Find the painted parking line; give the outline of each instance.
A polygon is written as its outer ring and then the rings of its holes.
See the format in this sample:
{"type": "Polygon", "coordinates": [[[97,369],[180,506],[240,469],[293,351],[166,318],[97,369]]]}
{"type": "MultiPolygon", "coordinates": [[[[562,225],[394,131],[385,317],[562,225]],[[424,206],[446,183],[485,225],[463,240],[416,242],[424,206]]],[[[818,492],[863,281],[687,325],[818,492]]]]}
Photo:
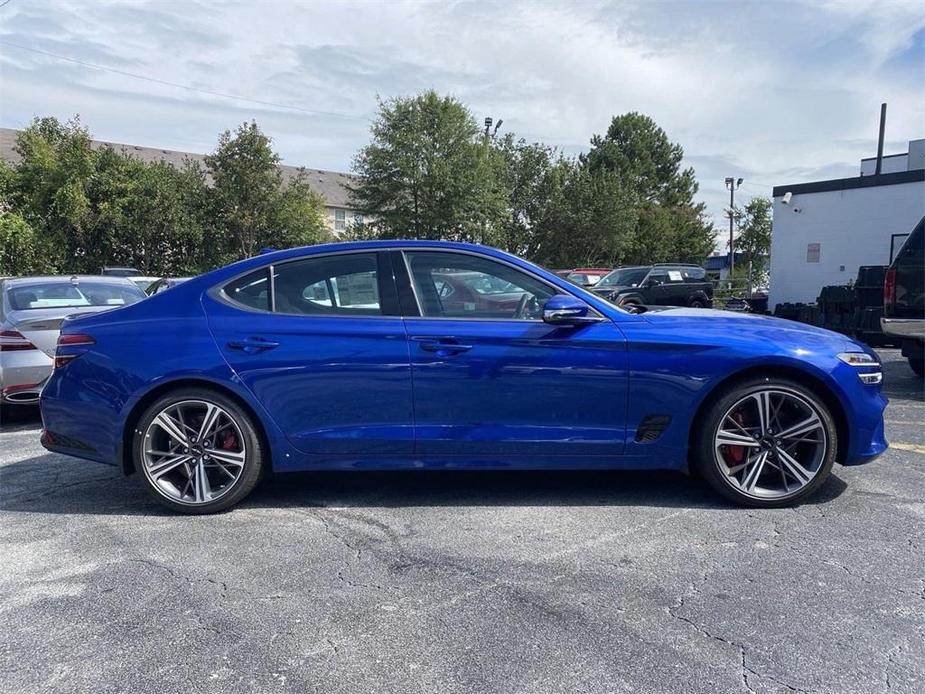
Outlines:
{"type": "Polygon", "coordinates": [[[898,442],[891,442],[890,445],[891,448],[923,454],[925,454],[925,445],[921,445],[898,442]]]}

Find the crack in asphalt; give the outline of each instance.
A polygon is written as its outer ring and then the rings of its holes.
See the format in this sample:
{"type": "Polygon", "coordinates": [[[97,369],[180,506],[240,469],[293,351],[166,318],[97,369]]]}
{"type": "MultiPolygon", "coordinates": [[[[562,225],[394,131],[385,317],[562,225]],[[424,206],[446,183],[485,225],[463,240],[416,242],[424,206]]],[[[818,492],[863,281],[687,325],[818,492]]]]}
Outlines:
{"type": "MultiPolygon", "coordinates": [[[[811,690],[802,689],[789,684],[769,675],[758,672],[747,663],[747,651],[744,645],[714,633],[710,630],[686,616],[676,612],[685,606],[686,593],[679,596],[674,604],[666,608],[667,613],[672,617],[691,626],[703,636],[738,650],[739,659],[738,663],[740,672],[741,683],[746,691],[750,694],[758,694],[749,680],[749,675],[770,681],[785,688],[789,691],[804,694],[810,694],[811,690]]],[[[696,585],[692,583],[687,592],[697,594],[701,591],[696,585]]]]}

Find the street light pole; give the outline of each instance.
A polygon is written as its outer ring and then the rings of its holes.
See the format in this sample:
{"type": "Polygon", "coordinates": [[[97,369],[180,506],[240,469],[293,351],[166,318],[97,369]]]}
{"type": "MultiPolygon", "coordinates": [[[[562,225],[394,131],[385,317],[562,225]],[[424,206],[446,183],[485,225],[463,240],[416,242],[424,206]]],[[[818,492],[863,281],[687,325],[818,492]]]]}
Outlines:
{"type": "Polygon", "coordinates": [[[744,178],[725,177],[725,183],[727,188],[730,192],[729,223],[729,274],[731,279],[735,266],[734,233],[734,200],[735,192],[743,182],[744,178]]]}

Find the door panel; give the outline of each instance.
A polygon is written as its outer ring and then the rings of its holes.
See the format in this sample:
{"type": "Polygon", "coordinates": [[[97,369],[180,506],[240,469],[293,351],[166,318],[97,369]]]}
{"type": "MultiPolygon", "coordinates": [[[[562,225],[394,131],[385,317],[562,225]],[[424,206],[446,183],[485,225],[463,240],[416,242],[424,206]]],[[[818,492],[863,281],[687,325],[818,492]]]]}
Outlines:
{"type": "Polygon", "coordinates": [[[500,455],[508,457],[539,455],[618,455],[624,448],[627,375],[625,344],[619,329],[609,321],[578,328],[555,327],[538,321],[483,321],[412,318],[406,320],[410,343],[414,389],[417,451],[425,455],[500,455]]]}
{"type": "MultiPolygon", "coordinates": [[[[332,271],[326,266],[321,281],[308,269],[304,277],[278,267],[274,271],[276,292],[270,292],[280,310],[304,313],[275,313],[264,310],[270,301],[265,293],[251,290],[260,283],[245,282],[228,289],[226,296],[206,296],[204,305],[215,342],[234,372],[280,427],[294,447],[305,453],[327,455],[411,454],[413,450],[412,404],[408,345],[401,317],[394,315],[373,315],[385,292],[370,287],[368,273],[354,272],[328,277],[332,271]],[[352,312],[359,315],[337,315],[337,311],[352,312]]],[[[389,265],[388,282],[393,282],[389,265]]]]}
{"type": "Polygon", "coordinates": [[[403,290],[402,307],[415,302],[415,312],[404,321],[409,338],[415,409],[416,450],[422,455],[499,456],[505,457],[611,455],[621,454],[624,446],[627,379],[625,341],[617,326],[607,320],[579,327],[552,326],[537,319],[547,298],[562,291],[520,268],[487,257],[456,252],[407,251],[397,273],[397,283],[403,290]]]}

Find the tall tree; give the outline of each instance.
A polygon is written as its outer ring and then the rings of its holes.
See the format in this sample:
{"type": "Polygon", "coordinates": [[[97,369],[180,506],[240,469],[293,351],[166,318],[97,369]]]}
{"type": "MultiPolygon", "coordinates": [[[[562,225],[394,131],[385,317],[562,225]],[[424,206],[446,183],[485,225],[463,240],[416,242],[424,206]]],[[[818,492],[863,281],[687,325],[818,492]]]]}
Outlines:
{"type": "Polygon", "coordinates": [[[741,209],[736,211],[735,217],[739,230],[739,234],[735,242],[735,252],[743,254],[746,269],[751,262],[753,273],[760,275],[766,272],[771,245],[772,223],[772,204],[769,199],[762,197],[754,197],[741,209]]]}
{"type": "Polygon", "coordinates": [[[671,142],[663,129],[650,117],[636,112],[632,112],[613,118],[605,136],[594,135],[591,140],[591,149],[583,159],[591,171],[605,170],[617,173],[628,187],[635,191],[642,200],[670,207],[692,204],[692,199],[698,188],[692,168],[681,169],[684,152],[679,144],[671,142]]]}
{"type": "Polygon", "coordinates": [[[693,168],[681,168],[684,154],[681,145],[670,141],[666,133],[648,116],[634,112],[613,118],[605,136],[593,136],[590,151],[580,159],[592,173],[607,171],[618,176],[627,190],[632,190],[639,199],[639,223],[634,244],[634,254],[638,262],[687,260],[701,262],[713,247],[715,231],[704,215],[705,205],[693,201],[698,189],[693,168]]]}
{"type": "Polygon", "coordinates": [[[65,271],[84,270],[88,254],[93,256],[93,249],[87,249],[82,241],[89,223],[93,205],[87,192],[97,165],[97,154],[92,148],[89,133],[76,118],[64,124],[54,118],[36,118],[31,125],[18,134],[15,149],[20,157],[9,197],[14,207],[35,232],[38,251],[45,260],[45,271],[65,271]]]}
{"type": "Polygon", "coordinates": [[[211,203],[219,232],[215,238],[219,262],[253,256],[263,247],[283,247],[316,243],[328,237],[323,215],[323,201],[309,189],[301,176],[292,181],[284,182],[279,168],[280,156],[273,151],[270,140],[253,121],[239,126],[234,133],[227,131],[221,134],[216,150],[205,158],[208,173],[212,180],[211,203]]]}
{"type": "Polygon", "coordinates": [[[372,220],[371,225],[379,236],[431,239],[488,240],[485,236],[503,210],[503,194],[493,182],[493,156],[490,145],[480,133],[474,118],[467,108],[453,97],[442,97],[432,90],[413,97],[380,101],[378,115],[371,127],[372,141],[357,153],[353,167],[361,180],[351,191],[355,206],[372,220]]]}
{"type": "Polygon", "coordinates": [[[507,134],[492,143],[494,155],[494,180],[506,199],[505,210],[499,216],[496,229],[492,235],[491,241],[498,247],[511,253],[532,258],[536,256],[540,247],[552,231],[547,222],[561,197],[564,184],[573,167],[572,163],[561,156],[555,149],[540,143],[530,143],[511,134],[507,134]]]}

